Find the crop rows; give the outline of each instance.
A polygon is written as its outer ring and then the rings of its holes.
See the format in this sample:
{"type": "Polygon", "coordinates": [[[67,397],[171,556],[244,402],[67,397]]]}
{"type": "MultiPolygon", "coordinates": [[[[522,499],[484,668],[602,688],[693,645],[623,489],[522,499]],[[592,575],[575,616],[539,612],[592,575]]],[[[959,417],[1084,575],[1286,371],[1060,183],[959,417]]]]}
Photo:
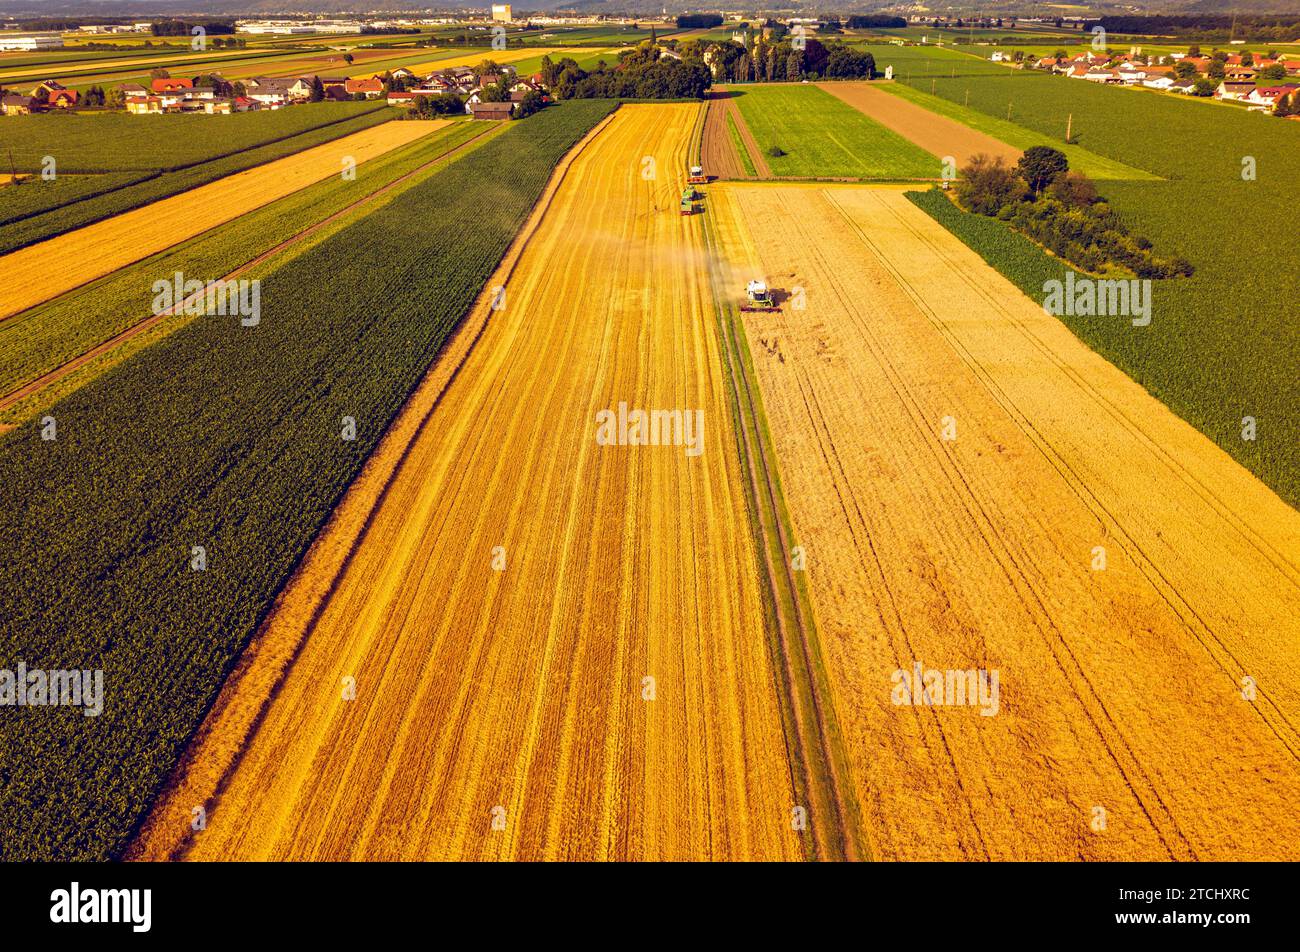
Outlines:
{"type": "Polygon", "coordinates": [[[106,699],[103,716],[91,719],[72,709],[27,709],[0,722],[0,826],[14,832],[0,844],[0,858],[94,858],[116,854],[202,717],[256,624],[411,389],[425,372],[501,257],[560,157],[614,105],[595,101],[561,105],[528,119],[282,267],[263,281],[261,323],[250,329],[235,318],[198,319],[51,407],[58,440],[42,440],[39,422],[0,437],[0,537],[7,556],[0,568],[0,665],[103,668],[106,699]],[[190,570],[193,546],[206,550],[206,571],[190,570]],[[340,438],[345,415],[356,420],[356,440],[340,438]]]}
{"type": "MultiPolygon", "coordinates": [[[[80,174],[140,170],[173,171],[280,141],[363,113],[386,108],[382,102],[311,103],[310,107],[240,113],[228,116],[178,115],[143,117],[122,113],[91,115],[66,115],[50,114],[8,117],[5,127],[5,148],[12,149],[14,166],[21,172],[40,172],[44,156],[55,156],[59,172],[80,174]]],[[[3,160],[7,167],[10,159],[7,150],[3,160]]]]}
{"type": "MultiPolygon", "coordinates": [[[[24,247],[245,170],[375,126],[390,119],[391,115],[385,108],[373,108],[358,115],[354,113],[290,137],[173,171],[137,173],[137,181],[124,180],[124,187],[76,198],[58,189],[43,191],[47,185],[58,185],[67,180],[57,179],[51,183],[26,182],[16,189],[34,189],[41,198],[34,200],[28,217],[8,223],[0,240],[0,254],[6,254],[24,247]]],[[[9,185],[0,196],[16,188],[9,185]]]]}
{"type": "MultiPolygon", "coordinates": [[[[430,156],[454,148],[482,130],[472,124],[463,121],[360,166],[355,182],[332,177],[243,216],[192,241],[180,245],[0,323],[0,395],[8,393],[133,326],[151,313],[154,281],[179,272],[205,280],[220,278],[256,255],[430,160],[430,156]]],[[[22,422],[34,408],[21,404],[0,415],[0,422],[22,422]]],[[[287,254],[303,250],[299,245],[287,254]]],[[[361,213],[374,211],[369,205],[361,213]]]]}
{"type": "Polygon", "coordinates": [[[941,168],[937,159],[896,133],[816,87],[803,85],[748,84],[735,88],[737,107],[763,153],[774,176],[818,178],[846,177],[887,180],[936,178],[941,168]]]}
{"type": "Polygon", "coordinates": [[[1103,87],[1032,71],[1011,70],[948,51],[895,48],[895,76],[921,90],[961,103],[969,90],[970,108],[1004,119],[1010,102],[1013,122],[1047,135],[1062,137],[1068,115],[1078,142],[1090,151],[1158,174],[1164,181],[1107,181],[1101,191],[1131,230],[1149,237],[1158,255],[1182,255],[1196,268],[1192,277],[1154,282],[1151,327],[1133,328],[1125,320],[1087,323],[1079,332],[1088,342],[1294,504],[1300,503],[1300,420],[1295,401],[1295,368],[1300,365],[1300,332],[1291,316],[1300,293],[1300,269],[1288,266],[1285,245],[1287,210],[1300,206],[1300,125],[1214,104],[1149,91],[1103,87]],[[1243,417],[1260,421],[1255,440],[1242,440],[1243,417]]]}

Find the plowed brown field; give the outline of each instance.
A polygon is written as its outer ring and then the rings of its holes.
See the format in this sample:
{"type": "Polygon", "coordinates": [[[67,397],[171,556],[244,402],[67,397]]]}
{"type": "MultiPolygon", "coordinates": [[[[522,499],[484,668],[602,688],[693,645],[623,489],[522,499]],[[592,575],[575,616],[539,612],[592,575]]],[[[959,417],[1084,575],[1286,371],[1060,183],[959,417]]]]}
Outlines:
{"type": "Polygon", "coordinates": [[[385,440],[289,588],[190,752],[186,770],[151,818],[132,856],[238,859],[557,858],[800,858],[804,845],[790,826],[793,786],[760,588],[698,220],[677,215],[699,105],[624,105],[583,145],[493,282],[507,286],[504,309],[490,313],[487,294],[385,440]],[[674,446],[600,446],[595,440],[595,414],[624,400],[632,407],[704,411],[704,452],[695,457],[674,446]],[[187,844],[191,806],[209,804],[207,828],[187,844]],[[341,699],[342,679],[355,678],[356,700],[341,699]],[[288,670],[263,711],[262,702],[282,666],[288,670]],[[645,156],[654,157],[659,179],[644,180],[645,156]]]}
{"type": "Polygon", "coordinates": [[[1013,165],[1020,157],[1022,150],[984,133],[884,91],[876,82],[833,82],[816,85],[937,157],[952,156],[958,167],[964,166],[975,154],[982,153],[1003,158],[1013,165]]]}
{"type": "Polygon", "coordinates": [[[341,174],[343,157],[351,156],[358,165],[448,125],[446,120],[388,122],[230,176],[0,257],[0,271],[6,278],[0,286],[0,319],[6,318],[186,240],[316,182],[341,174]]]}
{"type": "Polygon", "coordinates": [[[748,178],[728,127],[728,116],[733,115],[740,120],[726,92],[714,91],[708,104],[701,145],[702,165],[707,175],[724,179],[739,179],[748,178]]]}
{"type": "Polygon", "coordinates": [[[1300,516],[1202,436],[1076,338],[894,189],[731,184],[710,189],[710,210],[735,287],[757,274],[785,291],[804,288],[807,308],[745,318],[797,544],[807,549],[807,573],[829,680],[877,855],[902,859],[1297,859],[1300,845],[1300,654],[1300,516]],[[993,717],[973,707],[892,704],[893,674],[919,661],[927,668],[998,670],[1000,702],[993,717]],[[946,416],[956,421],[956,440],[940,439],[946,416]],[[1092,570],[1097,546],[1106,548],[1106,569],[1092,570]],[[1258,685],[1253,701],[1242,696],[1246,676],[1258,685]]]}

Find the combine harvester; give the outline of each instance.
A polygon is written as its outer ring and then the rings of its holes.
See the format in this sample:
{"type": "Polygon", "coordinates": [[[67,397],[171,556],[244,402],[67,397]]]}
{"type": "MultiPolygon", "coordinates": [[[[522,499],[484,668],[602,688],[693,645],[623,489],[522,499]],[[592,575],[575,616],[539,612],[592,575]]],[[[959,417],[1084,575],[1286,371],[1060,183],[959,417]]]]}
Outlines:
{"type": "Polygon", "coordinates": [[[747,283],[746,290],[746,299],[740,306],[741,312],[780,312],[781,308],[776,304],[765,282],[755,279],[747,283]]]}
{"type": "Polygon", "coordinates": [[[705,175],[701,166],[691,166],[689,169],[689,175],[687,180],[688,184],[708,184],[708,177],[705,175]]]}

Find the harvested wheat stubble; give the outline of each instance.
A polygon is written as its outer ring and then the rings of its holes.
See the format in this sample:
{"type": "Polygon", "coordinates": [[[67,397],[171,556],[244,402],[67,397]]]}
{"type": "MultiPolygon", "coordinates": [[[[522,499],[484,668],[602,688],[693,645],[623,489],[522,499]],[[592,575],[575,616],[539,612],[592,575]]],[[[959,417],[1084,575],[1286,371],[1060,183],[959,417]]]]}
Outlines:
{"type": "Polygon", "coordinates": [[[1295,859],[1300,853],[1299,689],[1297,600],[1300,596],[1300,516],[1226,455],[1079,341],[896,190],[853,187],[767,187],[736,184],[712,188],[710,207],[733,273],[765,275],[776,288],[804,287],[807,308],[747,317],[747,329],[798,543],[807,549],[809,583],[835,701],[876,846],[885,859],[1295,859]],[[999,670],[999,713],[985,718],[977,708],[893,705],[893,673],[918,661],[933,669],[999,670]],[[945,415],[955,418],[957,440],[940,440],[945,415]],[[1241,696],[1246,675],[1259,685],[1255,701],[1241,696]],[[1106,570],[1091,569],[1097,545],[1106,549],[1106,570]],[[1105,829],[1093,828],[1096,807],[1105,809],[1105,829]]]}
{"type": "Polygon", "coordinates": [[[0,257],[0,269],[8,278],[0,292],[0,319],[6,318],[163,250],[318,181],[343,173],[343,158],[350,157],[358,164],[418,139],[447,124],[446,120],[389,122],[225,178],[0,257]]]}
{"type": "Polygon", "coordinates": [[[1022,154],[1022,150],[953,120],[893,95],[866,82],[834,82],[818,84],[821,88],[937,157],[953,156],[957,167],[965,165],[975,154],[983,153],[1004,159],[1013,165],[1022,154]]]}
{"type": "MultiPolygon", "coordinates": [[[[190,858],[400,859],[427,858],[800,858],[804,847],[791,826],[791,780],[771,661],[762,630],[763,608],[697,220],[679,216],[677,207],[699,105],[625,105],[581,148],[512,269],[509,257],[466,325],[483,330],[470,350],[461,337],[435,369],[379,454],[397,454],[396,472],[378,485],[364,480],[342,505],[372,513],[358,538],[355,519],[342,519],[321,538],[316,551],[348,555],[337,579],[328,556],[311,558],[258,641],[276,642],[278,625],[308,635],[187,852],[190,858]],[[681,447],[602,447],[595,442],[595,413],[621,402],[641,408],[701,408],[705,422],[703,454],[690,458],[681,447]],[[644,155],[654,155],[661,178],[646,182],[639,173],[644,155]],[[505,309],[489,313],[493,284],[506,284],[505,309]],[[340,700],[340,679],[356,678],[357,701],[340,700]],[[646,676],[655,678],[655,700],[643,700],[646,676]],[[328,592],[317,614],[312,597],[328,592]],[[497,545],[504,568],[492,569],[497,545]]],[[[206,730],[216,751],[242,747],[217,725],[206,730]]],[[[230,699],[230,708],[260,704],[261,695],[230,699]]],[[[147,838],[136,855],[160,855],[147,838]]],[[[199,746],[195,774],[205,772],[199,746]]]]}

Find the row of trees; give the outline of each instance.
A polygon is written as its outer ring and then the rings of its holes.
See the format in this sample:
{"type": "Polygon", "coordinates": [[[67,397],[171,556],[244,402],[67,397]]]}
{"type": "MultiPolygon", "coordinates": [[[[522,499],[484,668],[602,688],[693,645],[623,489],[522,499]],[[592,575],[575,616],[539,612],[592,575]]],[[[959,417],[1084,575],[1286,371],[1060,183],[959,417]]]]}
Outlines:
{"type": "Polygon", "coordinates": [[[677,27],[683,29],[711,29],[721,26],[724,21],[723,16],[716,14],[682,14],[675,19],[677,27]]]}
{"type": "Polygon", "coordinates": [[[1290,41],[1300,34],[1300,16],[1292,13],[1278,16],[1215,14],[1105,16],[1088,24],[1089,28],[1099,24],[1109,33],[1208,38],[1226,38],[1262,41],[1290,41]]]}
{"type": "Polygon", "coordinates": [[[151,29],[154,36],[191,36],[193,27],[200,27],[209,36],[234,34],[236,30],[233,21],[195,21],[169,20],[153,23],[151,29]]]}
{"type": "Polygon", "coordinates": [[[697,58],[660,58],[659,48],[649,43],[645,43],[621,54],[618,63],[612,66],[601,62],[593,70],[582,70],[576,61],[567,57],[554,62],[548,55],[542,58],[540,71],[543,81],[556,99],[617,98],[669,99],[684,98],[703,98],[712,84],[712,75],[703,61],[697,58]]]}
{"type": "MultiPolygon", "coordinates": [[[[848,46],[840,41],[823,42],[813,39],[765,39],[759,36],[749,46],[734,42],[711,44],[701,57],[711,67],[715,78],[720,81],[751,82],[799,81],[806,78],[847,79],[869,79],[874,75],[875,61],[871,54],[848,46]]],[[[683,44],[684,53],[691,43],[683,44]]]]}
{"type": "Polygon", "coordinates": [[[1067,156],[1048,145],[1028,148],[1013,168],[1000,159],[978,154],[963,168],[955,190],[960,204],[970,212],[999,218],[1069,263],[1093,273],[1103,273],[1115,267],[1124,268],[1142,278],[1164,278],[1191,275],[1193,266],[1181,257],[1156,256],[1148,239],[1131,233],[1085,174],[1069,170],[1067,156]]]}

